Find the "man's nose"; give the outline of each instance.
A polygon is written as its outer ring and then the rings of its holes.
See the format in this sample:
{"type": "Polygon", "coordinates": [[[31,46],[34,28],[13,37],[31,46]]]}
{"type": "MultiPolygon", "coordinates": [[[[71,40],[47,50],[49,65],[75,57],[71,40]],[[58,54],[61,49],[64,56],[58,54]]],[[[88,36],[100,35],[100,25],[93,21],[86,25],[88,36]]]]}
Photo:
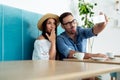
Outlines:
{"type": "Polygon", "coordinates": [[[76,26],[72,23],[70,24],[71,28],[74,28],[76,26]]]}

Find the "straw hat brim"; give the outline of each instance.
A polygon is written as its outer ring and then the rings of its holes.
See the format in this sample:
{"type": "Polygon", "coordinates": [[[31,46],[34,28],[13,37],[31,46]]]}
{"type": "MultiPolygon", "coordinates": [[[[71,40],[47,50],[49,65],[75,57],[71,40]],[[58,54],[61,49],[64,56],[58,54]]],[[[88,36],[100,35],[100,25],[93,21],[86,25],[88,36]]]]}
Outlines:
{"type": "Polygon", "coordinates": [[[42,25],[45,20],[49,18],[53,18],[56,19],[57,23],[57,27],[59,24],[59,16],[55,14],[49,13],[46,14],[39,20],[37,25],[38,29],[42,31],[42,25]]]}

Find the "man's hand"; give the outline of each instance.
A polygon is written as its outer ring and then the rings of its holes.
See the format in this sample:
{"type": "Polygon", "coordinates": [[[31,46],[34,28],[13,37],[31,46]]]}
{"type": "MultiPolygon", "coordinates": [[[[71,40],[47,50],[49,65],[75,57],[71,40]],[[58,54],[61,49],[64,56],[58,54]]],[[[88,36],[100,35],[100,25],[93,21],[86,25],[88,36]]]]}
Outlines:
{"type": "Polygon", "coordinates": [[[85,57],[83,58],[87,59],[93,57],[99,57],[108,58],[108,56],[104,54],[100,53],[95,53],[97,54],[93,53],[95,54],[91,53],[85,53],[85,57]]]}
{"type": "Polygon", "coordinates": [[[93,28],[93,33],[96,35],[100,33],[102,30],[103,32],[103,30],[106,26],[108,21],[107,16],[101,12],[100,11],[100,15],[104,15],[105,17],[105,22],[100,23],[96,24],[93,28]]]}

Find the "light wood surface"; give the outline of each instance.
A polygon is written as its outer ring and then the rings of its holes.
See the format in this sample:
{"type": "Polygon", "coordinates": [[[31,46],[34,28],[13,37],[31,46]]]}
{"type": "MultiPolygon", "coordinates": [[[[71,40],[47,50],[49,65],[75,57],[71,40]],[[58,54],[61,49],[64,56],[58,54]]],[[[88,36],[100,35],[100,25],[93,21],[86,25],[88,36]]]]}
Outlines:
{"type": "Polygon", "coordinates": [[[120,57],[120,55],[115,55],[115,57],[120,57]]]}
{"type": "Polygon", "coordinates": [[[99,63],[112,64],[119,64],[120,66],[120,57],[115,57],[115,59],[109,59],[102,61],[95,60],[91,59],[85,59],[81,60],[75,59],[64,59],[64,61],[68,61],[79,62],[88,62],[95,63],[99,63]]]}
{"type": "Polygon", "coordinates": [[[85,78],[93,76],[95,76],[106,73],[112,72],[116,72],[120,70],[120,66],[119,65],[103,64],[92,63],[76,62],[60,61],[53,61],[55,60],[45,61],[42,60],[38,61],[33,61],[29,60],[31,61],[12,61],[4,62],[0,62],[0,80],[67,80],[65,79],[70,80],[85,78]]]}

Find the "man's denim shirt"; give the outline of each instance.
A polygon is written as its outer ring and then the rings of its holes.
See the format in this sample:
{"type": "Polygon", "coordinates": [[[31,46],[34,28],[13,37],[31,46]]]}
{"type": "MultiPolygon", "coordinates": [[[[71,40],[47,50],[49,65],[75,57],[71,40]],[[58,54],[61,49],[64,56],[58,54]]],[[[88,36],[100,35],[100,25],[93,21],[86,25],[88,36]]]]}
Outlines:
{"type": "Polygon", "coordinates": [[[93,33],[92,28],[88,28],[86,29],[81,27],[77,27],[77,33],[76,42],[73,41],[66,33],[66,32],[61,33],[58,37],[57,35],[57,48],[61,56],[62,55],[61,57],[60,55],[60,59],[67,58],[70,50],[72,50],[82,52],[86,52],[86,50],[87,38],[89,38],[95,36],[93,33]]]}

